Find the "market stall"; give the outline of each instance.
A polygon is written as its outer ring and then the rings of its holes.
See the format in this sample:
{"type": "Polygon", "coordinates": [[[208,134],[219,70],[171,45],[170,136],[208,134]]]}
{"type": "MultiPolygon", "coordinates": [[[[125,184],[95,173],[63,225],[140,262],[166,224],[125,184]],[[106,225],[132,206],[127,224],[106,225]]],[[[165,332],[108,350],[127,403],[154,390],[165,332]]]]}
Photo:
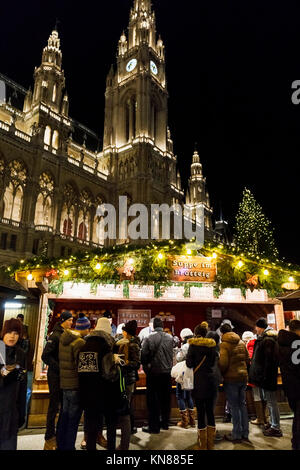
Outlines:
{"type": "MultiPolygon", "coordinates": [[[[232,253],[224,253],[220,246],[216,248],[206,247],[200,251],[188,245],[176,245],[172,242],[167,245],[158,244],[140,248],[112,249],[96,254],[83,253],[68,259],[52,260],[35,260],[14,268],[16,279],[25,289],[38,291],[40,295],[40,302],[37,339],[35,344],[33,393],[30,414],[28,423],[29,427],[41,426],[45,424],[48,402],[47,370],[41,359],[47,335],[51,332],[55,323],[65,309],[71,311],[75,322],[79,312],[84,312],[90,319],[93,327],[105,309],[111,311],[116,325],[135,318],[140,329],[147,325],[151,317],[160,316],[166,326],[178,337],[182,328],[188,327],[192,329],[203,320],[207,320],[212,330],[216,329],[224,318],[230,318],[237,333],[253,329],[256,320],[262,316],[267,317],[269,325],[279,330],[285,326],[282,302],[269,294],[276,288],[274,278],[279,284],[282,280],[275,271],[277,267],[263,266],[256,261],[243,260],[232,253]],[[254,266],[258,273],[254,275],[254,266]]],[[[136,415],[139,422],[146,419],[145,376],[141,370],[135,398],[136,415]]],[[[174,393],[172,399],[172,417],[177,418],[177,405],[174,393]]],[[[222,405],[223,397],[221,393],[218,412],[222,414],[222,405]]]]}

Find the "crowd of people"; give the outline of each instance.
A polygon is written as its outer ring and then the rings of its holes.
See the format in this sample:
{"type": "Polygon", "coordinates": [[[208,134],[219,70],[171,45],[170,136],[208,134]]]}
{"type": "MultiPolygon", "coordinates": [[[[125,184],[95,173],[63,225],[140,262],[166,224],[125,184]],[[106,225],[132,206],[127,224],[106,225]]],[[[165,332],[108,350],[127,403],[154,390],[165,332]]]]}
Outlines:
{"type": "MultiPolygon", "coordinates": [[[[202,450],[213,450],[217,440],[223,438],[216,430],[215,410],[221,383],[226,399],[226,409],[232,420],[232,431],[223,437],[234,443],[249,442],[249,425],[260,426],[265,437],[282,437],[276,391],[279,366],[281,370],[283,387],[294,415],[292,433],[292,449],[300,451],[300,359],[297,355],[297,348],[300,343],[300,321],[292,320],[287,329],[278,332],[269,326],[265,318],[260,318],[254,326],[255,333],[247,330],[241,337],[235,332],[230,320],[225,319],[217,331],[210,331],[208,323],[203,322],[195,327],[193,332],[190,328],[181,329],[180,339],[164,328],[162,320],[157,316],[137,336],[137,322],[133,320],[112,329],[112,314],[106,310],[92,331],[90,321],[83,313],[79,315],[72,330],[73,317],[70,312],[64,311],[47,340],[41,359],[48,367],[49,402],[44,450],[74,450],[80,421],[83,415],[84,437],[81,443],[81,449],[96,450],[97,444],[111,451],[130,449],[131,435],[137,432],[134,416],[133,396],[141,365],[146,376],[146,392],[149,424],[141,429],[145,432],[157,435],[162,429],[168,431],[171,407],[172,375],[176,382],[176,395],[181,419],[176,425],[184,429],[197,427],[198,448],[202,450]],[[246,399],[246,388],[252,390],[257,418],[249,423],[246,399]],[[120,445],[116,448],[116,431],[119,426],[121,433],[120,445]],[[106,439],[103,432],[105,422],[106,439]]],[[[22,319],[11,319],[4,322],[0,344],[0,450],[16,450],[18,429],[24,424],[26,403],[26,354],[24,350],[22,319]]]]}

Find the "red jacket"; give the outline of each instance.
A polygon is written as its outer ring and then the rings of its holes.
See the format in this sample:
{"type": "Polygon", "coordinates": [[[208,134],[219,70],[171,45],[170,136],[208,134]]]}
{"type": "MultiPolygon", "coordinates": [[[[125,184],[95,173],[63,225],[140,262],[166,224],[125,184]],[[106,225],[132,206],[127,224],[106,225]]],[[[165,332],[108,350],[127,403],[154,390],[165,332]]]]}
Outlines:
{"type": "Polygon", "coordinates": [[[252,359],[254,350],[254,346],[256,339],[254,339],[250,340],[247,344],[247,347],[246,345],[250,358],[251,359],[252,359]]]}

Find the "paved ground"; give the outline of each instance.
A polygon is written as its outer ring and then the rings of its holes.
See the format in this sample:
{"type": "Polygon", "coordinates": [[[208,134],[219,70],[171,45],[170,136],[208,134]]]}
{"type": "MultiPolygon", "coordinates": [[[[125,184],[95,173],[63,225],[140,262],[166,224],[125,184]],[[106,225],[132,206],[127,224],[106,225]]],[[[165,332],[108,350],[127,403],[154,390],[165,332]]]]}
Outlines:
{"type": "MultiPolygon", "coordinates": [[[[197,440],[197,434],[196,430],[191,428],[186,430],[179,428],[175,426],[171,426],[168,431],[162,431],[157,435],[152,435],[142,432],[141,428],[138,428],[138,433],[132,436],[130,450],[193,450],[197,440]]],[[[245,444],[233,444],[224,440],[217,443],[214,450],[291,450],[291,437],[292,419],[281,419],[281,427],[283,434],[283,438],[268,438],[263,435],[262,431],[259,427],[250,424],[250,439],[253,445],[245,444]]],[[[44,443],[44,429],[35,430],[31,429],[27,429],[20,432],[18,439],[18,450],[42,450],[44,443]]],[[[222,434],[230,432],[232,428],[232,424],[224,424],[217,421],[217,429],[222,434]]],[[[83,437],[82,427],[80,427],[77,437],[76,448],[80,450],[80,443],[83,437]]],[[[120,437],[120,431],[117,432],[117,444],[119,443],[120,437]]],[[[99,450],[103,449],[98,447],[99,450]]]]}

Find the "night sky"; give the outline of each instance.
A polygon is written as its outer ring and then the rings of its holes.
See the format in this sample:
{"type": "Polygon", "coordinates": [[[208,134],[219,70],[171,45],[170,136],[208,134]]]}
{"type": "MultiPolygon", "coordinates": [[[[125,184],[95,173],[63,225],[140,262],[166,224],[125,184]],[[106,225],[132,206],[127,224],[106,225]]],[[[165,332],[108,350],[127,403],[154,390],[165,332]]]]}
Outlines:
{"type": "MultiPolygon", "coordinates": [[[[186,186],[194,147],[197,143],[213,207],[217,219],[222,205],[224,218],[233,223],[244,186],[252,190],[274,226],[281,257],[300,263],[298,224],[299,172],[297,168],[300,151],[300,106],[291,104],[292,82],[300,78],[300,1],[253,0],[249,1],[225,0],[153,0],[157,18],[157,29],[165,43],[169,100],[169,123],[184,187],[186,186]]],[[[115,60],[118,41],[123,29],[127,29],[130,9],[134,0],[86,1],[78,4],[70,0],[54,0],[50,3],[34,0],[26,1],[15,0],[1,4],[0,53],[0,71],[28,89],[31,84],[34,67],[40,65],[42,51],[58,17],[67,89],[70,101],[70,115],[99,134],[102,140],[103,130],[105,80],[111,64],[115,60]]]]}

